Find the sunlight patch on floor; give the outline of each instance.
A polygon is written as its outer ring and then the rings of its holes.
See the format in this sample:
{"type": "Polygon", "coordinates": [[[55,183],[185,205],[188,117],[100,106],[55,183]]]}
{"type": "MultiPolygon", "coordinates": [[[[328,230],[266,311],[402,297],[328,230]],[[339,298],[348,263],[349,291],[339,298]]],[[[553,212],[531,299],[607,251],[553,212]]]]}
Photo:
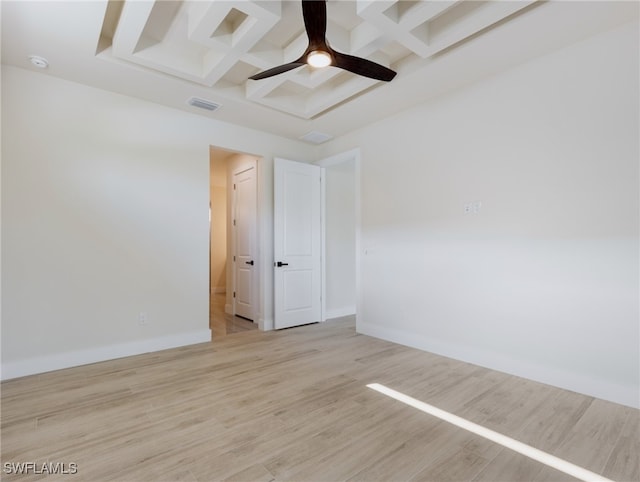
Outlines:
{"type": "Polygon", "coordinates": [[[411,397],[380,384],[374,383],[366,385],[367,387],[428,414],[501,445],[534,460],[586,482],[614,482],[609,479],[557,457],[482,426],[411,397]]]}

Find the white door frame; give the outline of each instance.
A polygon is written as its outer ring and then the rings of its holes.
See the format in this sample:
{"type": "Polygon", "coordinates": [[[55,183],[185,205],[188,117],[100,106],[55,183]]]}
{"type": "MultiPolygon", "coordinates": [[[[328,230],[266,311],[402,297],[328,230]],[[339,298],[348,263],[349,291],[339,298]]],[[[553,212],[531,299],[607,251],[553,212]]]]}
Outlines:
{"type": "MultiPolygon", "coordinates": [[[[256,304],[258,321],[260,330],[273,330],[273,216],[272,204],[273,200],[273,166],[271,162],[263,165],[264,158],[259,155],[255,155],[259,162],[256,162],[257,184],[258,221],[256,227],[257,249],[256,275],[259,287],[258,299],[256,304]]],[[[361,148],[355,148],[315,162],[319,167],[326,167],[353,159],[355,163],[355,207],[356,231],[355,235],[356,245],[356,312],[357,320],[362,312],[361,275],[362,238],[361,233],[361,148]]],[[[325,263],[326,257],[324,235],[323,231],[322,247],[323,251],[322,276],[322,313],[326,313],[326,290],[325,263]]]]}
{"type": "MultiPolygon", "coordinates": [[[[361,187],[360,176],[361,178],[361,152],[360,148],[355,148],[317,161],[314,164],[324,168],[340,164],[345,162],[354,161],[355,173],[355,183],[354,187],[355,201],[355,262],[356,272],[355,277],[356,285],[355,289],[356,295],[356,321],[358,313],[362,313],[362,303],[360,291],[361,281],[360,275],[361,237],[361,201],[360,197],[361,187]]],[[[322,294],[322,321],[326,321],[326,264],[327,260],[326,245],[326,195],[325,184],[323,181],[322,188],[322,240],[321,244],[322,248],[322,282],[321,286],[322,294]]]]}

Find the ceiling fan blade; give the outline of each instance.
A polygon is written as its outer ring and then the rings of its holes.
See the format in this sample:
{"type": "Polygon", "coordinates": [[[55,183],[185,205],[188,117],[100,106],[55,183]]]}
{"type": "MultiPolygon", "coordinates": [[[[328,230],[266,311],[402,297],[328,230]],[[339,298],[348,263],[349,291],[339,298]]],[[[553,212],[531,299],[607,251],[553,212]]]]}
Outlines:
{"type": "Polygon", "coordinates": [[[248,78],[254,80],[258,80],[274,76],[307,64],[301,61],[302,60],[298,60],[293,62],[275,67],[259,73],[248,78]]]}
{"type": "Polygon", "coordinates": [[[326,44],[325,38],[326,32],[327,21],[326,4],[326,0],[302,0],[302,6],[304,22],[309,40],[309,44],[312,49],[326,44]]]}
{"type": "Polygon", "coordinates": [[[386,67],[369,60],[333,51],[334,61],[333,65],[356,74],[377,80],[389,82],[396,76],[396,72],[386,67]]]}

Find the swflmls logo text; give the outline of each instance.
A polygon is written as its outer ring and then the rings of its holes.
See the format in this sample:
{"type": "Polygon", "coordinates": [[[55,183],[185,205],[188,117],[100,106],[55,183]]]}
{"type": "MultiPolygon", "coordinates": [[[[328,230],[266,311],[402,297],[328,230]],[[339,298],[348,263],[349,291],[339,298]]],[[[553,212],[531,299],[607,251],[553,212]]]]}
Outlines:
{"type": "Polygon", "coordinates": [[[42,463],[30,462],[5,462],[3,465],[3,472],[6,474],[15,474],[19,475],[32,474],[44,474],[67,475],[72,475],[78,473],[78,467],[77,463],[49,462],[42,463]]]}

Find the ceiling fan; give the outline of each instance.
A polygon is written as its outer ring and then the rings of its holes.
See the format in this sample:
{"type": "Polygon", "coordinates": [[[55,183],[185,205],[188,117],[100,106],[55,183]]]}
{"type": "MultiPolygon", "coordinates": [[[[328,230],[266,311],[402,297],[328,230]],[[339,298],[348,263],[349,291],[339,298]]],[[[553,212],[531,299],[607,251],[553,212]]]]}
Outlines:
{"type": "Polygon", "coordinates": [[[326,37],[327,16],[326,11],[326,0],[302,0],[303,17],[309,43],[307,48],[300,58],[292,62],[272,68],[249,77],[249,79],[258,80],[274,76],[307,64],[317,68],[329,66],[334,66],[359,75],[382,81],[390,81],[395,77],[396,72],[377,63],[361,58],[349,55],[333,50],[328,44],[326,37]]]}

